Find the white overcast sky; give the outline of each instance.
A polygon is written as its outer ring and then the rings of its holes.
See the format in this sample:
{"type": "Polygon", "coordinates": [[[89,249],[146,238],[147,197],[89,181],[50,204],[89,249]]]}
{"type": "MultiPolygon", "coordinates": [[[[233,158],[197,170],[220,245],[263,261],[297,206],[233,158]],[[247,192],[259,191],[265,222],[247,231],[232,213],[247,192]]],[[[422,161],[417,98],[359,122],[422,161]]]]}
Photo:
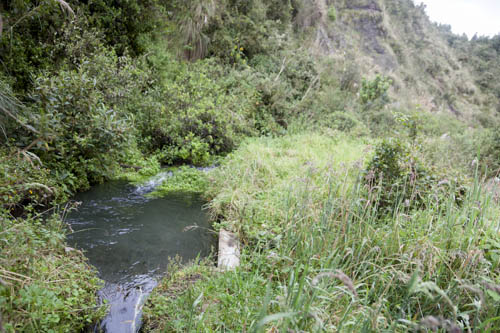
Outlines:
{"type": "Polygon", "coordinates": [[[451,25],[453,32],[457,34],[466,33],[471,38],[476,33],[480,36],[492,36],[500,33],[500,0],[414,0],[415,4],[425,3],[427,7],[426,11],[432,21],[451,25]]]}

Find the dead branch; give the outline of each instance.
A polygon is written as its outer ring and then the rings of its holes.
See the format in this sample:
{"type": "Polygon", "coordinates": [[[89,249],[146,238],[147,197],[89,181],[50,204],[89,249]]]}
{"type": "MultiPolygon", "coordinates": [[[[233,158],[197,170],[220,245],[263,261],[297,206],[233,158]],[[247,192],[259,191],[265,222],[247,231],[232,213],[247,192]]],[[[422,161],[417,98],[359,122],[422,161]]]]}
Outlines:
{"type": "Polygon", "coordinates": [[[286,63],[287,57],[285,56],[283,60],[281,68],[278,74],[274,80],[276,82],[279,78],[282,73],[286,67],[286,63]]]}

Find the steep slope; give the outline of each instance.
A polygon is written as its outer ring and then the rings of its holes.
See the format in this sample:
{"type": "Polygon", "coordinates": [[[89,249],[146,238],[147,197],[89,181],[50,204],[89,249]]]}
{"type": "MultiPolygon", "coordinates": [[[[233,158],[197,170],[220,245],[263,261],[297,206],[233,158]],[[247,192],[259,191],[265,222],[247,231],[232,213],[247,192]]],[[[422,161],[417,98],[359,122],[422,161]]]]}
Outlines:
{"type": "Polygon", "coordinates": [[[411,0],[314,0],[307,5],[297,23],[302,27],[314,25],[315,33],[314,44],[319,52],[345,63],[353,62],[363,74],[371,75],[379,73],[389,76],[393,81],[393,93],[405,106],[420,105],[424,110],[452,112],[458,117],[470,120],[482,109],[489,107],[488,100],[474,81],[473,69],[469,64],[461,62],[455,49],[451,48],[440,28],[426,16],[424,4],[416,6],[411,0]]]}

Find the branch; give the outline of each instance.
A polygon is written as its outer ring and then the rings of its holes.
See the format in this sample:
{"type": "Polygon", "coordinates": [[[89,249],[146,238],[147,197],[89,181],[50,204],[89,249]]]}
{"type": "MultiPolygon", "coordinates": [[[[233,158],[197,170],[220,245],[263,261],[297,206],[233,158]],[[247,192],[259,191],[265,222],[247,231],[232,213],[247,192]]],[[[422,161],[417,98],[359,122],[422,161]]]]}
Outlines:
{"type": "Polygon", "coordinates": [[[284,57],[283,61],[280,71],[274,80],[276,82],[279,78],[282,73],[286,67],[286,62],[287,58],[285,55],[285,59],[284,57]]]}
{"type": "Polygon", "coordinates": [[[54,0],[59,3],[62,8],[74,16],[75,16],[75,14],[73,10],[69,4],[66,1],[62,0],[54,0]]]}
{"type": "Polygon", "coordinates": [[[304,101],[307,96],[313,87],[319,80],[320,79],[319,74],[311,83],[303,97],[302,96],[301,102],[304,101]]]}
{"type": "Polygon", "coordinates": [[[36,129],[29,125],[25,124],[13,114],[11,112],[4,108],[0,107],[0,110],[6,114],[8,116],[14,120],[23,127],[31,132],[35,133],[40,135],[40,134],[36,129]]]}

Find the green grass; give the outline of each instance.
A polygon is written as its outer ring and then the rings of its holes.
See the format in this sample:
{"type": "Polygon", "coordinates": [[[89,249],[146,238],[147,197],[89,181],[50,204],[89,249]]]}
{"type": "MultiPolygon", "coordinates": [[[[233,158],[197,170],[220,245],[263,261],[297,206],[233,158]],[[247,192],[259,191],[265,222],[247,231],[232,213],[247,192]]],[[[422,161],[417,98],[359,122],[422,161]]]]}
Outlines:
{"type": "Polygon", "coordinates": [[[218,168],[211,173],[212,182],[206,196],[211,199],[210,206],[213,216],[224,215],[221,225],[230,230],[241,233],[246,240],[266,233],[270,236],[282,232],[280,223],[285,217],[286,213],[283,209],[283,202],[289,199],[289,192],[306,183],[310,185],[312,194],[317,201],[327,196],[329,191],[325,185],[330,181],[330,177],[343,177],[349,184],[354,178],[354,174],[336,175],[334,171],[339,170],[344,166],[361,165],[365,154],[370,150],[370,145],[346,137],[342,134],[330,137],[325,135],[309,133],[275,139],[265,138],[250,140],[231,156],[218,168]]]}
{"type": "Polygon", "coordinates": [[[210,264],[193,265],[186,269],[199,275],[196,280],[183,278],[183,273],[173,274],[162,282],[145,307],[145,328],[158,331],[236,332],[305,331],[354,332],[430,330],[433,323],[446,330],[456,326],[479,332],[492,331],[499,325],[500,299],[498,287],[500,283],[498,207],[482,190],[478,181],[471,184],[463,203],[457,206],[453,197],[443,202],[430,200],[425,210],[410,210],[397,205],[392,213],[382,218],[377,213],[377,189],[365,187],[358,176],[371,147],[367,143],[347,138],[334,138],[312,134],[305,134],[274,139],[251,140],[226,159],[220,168],[212,172],[212,185],[207,194],[212,197],[211,208],[220,225],[238,232],[244,244],[240,267],[235,272],[215,273],[210,264]]]}

